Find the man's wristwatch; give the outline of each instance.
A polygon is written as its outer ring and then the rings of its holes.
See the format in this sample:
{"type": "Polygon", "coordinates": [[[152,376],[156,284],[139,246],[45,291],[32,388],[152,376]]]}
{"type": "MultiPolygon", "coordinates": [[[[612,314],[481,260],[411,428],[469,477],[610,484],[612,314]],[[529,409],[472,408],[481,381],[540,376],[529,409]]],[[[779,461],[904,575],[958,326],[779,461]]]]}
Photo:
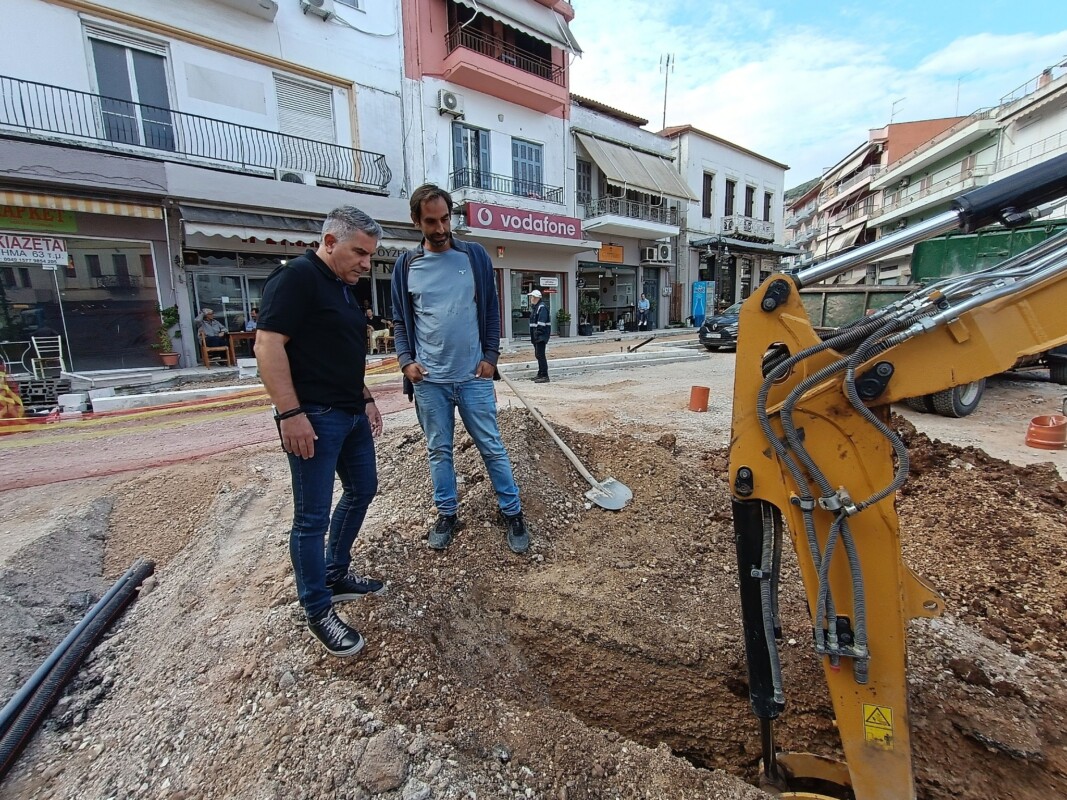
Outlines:
{"type": "Polygon", "coordinates": [[[277,408],[272,406],[274,413],[274,420],[278,422],[305,413],[303,407],[299,406],[284,412],[278,413],[277,408]]]}

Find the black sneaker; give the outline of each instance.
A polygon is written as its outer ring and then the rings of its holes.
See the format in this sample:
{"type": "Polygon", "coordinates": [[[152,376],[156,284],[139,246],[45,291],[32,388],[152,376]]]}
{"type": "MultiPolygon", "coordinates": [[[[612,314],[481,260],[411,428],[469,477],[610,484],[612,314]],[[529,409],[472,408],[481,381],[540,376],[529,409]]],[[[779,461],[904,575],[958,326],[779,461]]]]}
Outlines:
{"type": "Polygon", "coordinates": [[[381,581],[368,577],[360,577],[350,572],[336,581],[327,583],[327,587],[332,593],[334,603],[356,600],[368,595],[382,595],[385,590],[385,584],[381,581]]]}
{"type": "Polygon", "coordinates": [[[505,521],[507,542],[509,547],[514,553],[521,554],[526,552],[529,546],[529,532],[521,512],[514,515],[505,515],[505,521]]]}
{"type": "Polygon", "coordinates": [[[463,526],[458,519],[458,515],[449,515],[439,514],[437,521],[428,533],[428,546],[432,549],[439,550],[443,550],[447,548],[451,542],[455,532],[463,526]]]}
{"type": "Polygon", "coordinates": [[[356,654],[364,647],[365,641],[361,634],[343,621],[332,607],[316,618],[308,618],[308,628],[323,645],[330,654],[340,657],[348,657],[356,654]]]}
{"type": "Polygon", "coordinates": [[[533,379],[533,383],[546,383],[550,382],[549,376],[540,376],[533,379]]]}

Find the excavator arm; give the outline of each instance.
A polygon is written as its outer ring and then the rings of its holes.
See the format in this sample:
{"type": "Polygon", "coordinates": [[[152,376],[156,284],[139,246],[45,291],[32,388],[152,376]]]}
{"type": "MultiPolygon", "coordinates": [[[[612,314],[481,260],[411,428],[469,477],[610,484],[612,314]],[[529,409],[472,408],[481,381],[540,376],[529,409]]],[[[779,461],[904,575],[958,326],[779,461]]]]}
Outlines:
{"type": "Polygon", "coordinates": [[[889,425],[889,403],[975,381],[1010,368],[1021,355],[1039,352],[1067,342],[1067,231],[993,268],[926,287],[822,340],[815,332],[800,300],[799,289],[903,246],[957,228],[973,230],[996,220],[1009,225],[1029,221],[1028,210],[1067,194],[1067,155],[958,198],[952,211],[796,274],[772,275],[742,307],[736,363],[729,475],[731,488],[751,705],[762,726],[764,782],[787,797],[837,797],[843,789],[859,800],[910,800],[915,797],[907,691],[906,623],[909,619],[942,614],[944,600],[903,563],[894,499],[908,472],[908,452],[889,425]],[[845,764],[818,755],[776,752],[773,727],[787,703],[776,643],[781,634],[777,605],[779,564],[786,530],[796,551],[812,622],[814,649],[821,658],[845,757],[845,764]]]}

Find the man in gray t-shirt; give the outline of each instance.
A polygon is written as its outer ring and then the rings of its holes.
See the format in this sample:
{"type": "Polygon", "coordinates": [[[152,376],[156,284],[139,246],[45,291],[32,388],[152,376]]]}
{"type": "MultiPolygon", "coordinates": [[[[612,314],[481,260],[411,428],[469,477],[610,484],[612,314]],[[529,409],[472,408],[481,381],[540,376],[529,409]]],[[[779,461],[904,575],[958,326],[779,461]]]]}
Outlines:
{"type": "Polygon", "coordinates": [[[451,232],[452,199],[447,192],[429,183],[413,191],[410,203],[413,222],[423,231],[423,245],[402,255],[394,267],[392,293],[397,357],[414,397],[418,419],[426,436],[438,520],[428,533],[428,547],[444,551],[461,525],[453,453],[455,414],[458,410],[465,427],[480,452],[504,518],[507,544],[514,553],[525,553],[530,544],[510,461],[499,432],[494,384],[495,363],[499,353],[499,312],[491,259],[479,244],[453,239],[451,232]]]}

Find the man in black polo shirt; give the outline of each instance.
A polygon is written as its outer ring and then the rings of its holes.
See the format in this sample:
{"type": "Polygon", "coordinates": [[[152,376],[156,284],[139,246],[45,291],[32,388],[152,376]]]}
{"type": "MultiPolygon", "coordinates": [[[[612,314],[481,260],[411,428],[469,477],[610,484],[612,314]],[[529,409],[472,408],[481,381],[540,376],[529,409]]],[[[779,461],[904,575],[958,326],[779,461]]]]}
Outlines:
{"type": "Polygon", "coordinates": [[[383,592],[383,582],[350,572],[351,550],[378,485],[373,438],[382,431],[382,419],[365,384],[366,328],[368,323],[355,295],[354,285],[370,270],[370,259],[383,232],[379,224],[357,208],[346,205],[331,211],[323,226],[320,246],[271,273],[264,288],[254,349],[260,374],[272,401],[283,449],[288,455],[294,494],[294,517],[289,546],[300,601],[311,631],[334,656],[351,656],[363,649],[363,636],[339,617],[333,604],[383,592]],[[335,472],[342,482],[342,496],[330,516],[335,472]]]}

